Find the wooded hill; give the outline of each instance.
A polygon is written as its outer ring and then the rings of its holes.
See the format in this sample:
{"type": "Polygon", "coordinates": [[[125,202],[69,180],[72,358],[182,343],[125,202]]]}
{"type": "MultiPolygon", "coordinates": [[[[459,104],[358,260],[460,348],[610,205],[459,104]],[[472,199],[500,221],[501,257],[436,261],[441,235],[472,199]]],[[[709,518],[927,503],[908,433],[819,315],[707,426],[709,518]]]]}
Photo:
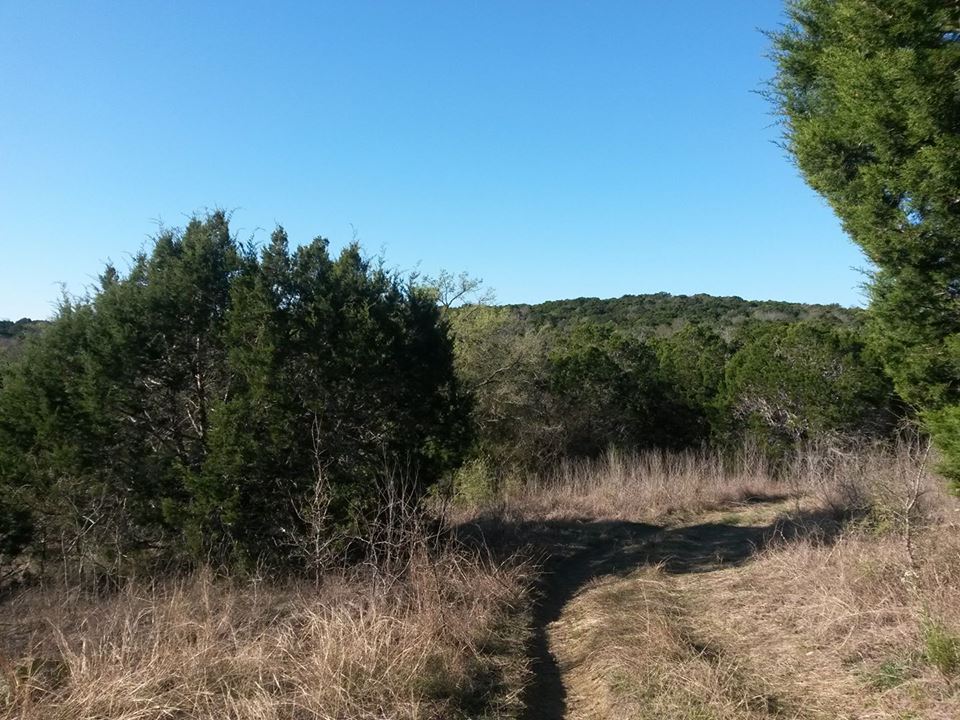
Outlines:
{"type": "Polygon", "coordinates": [[[47,324],[46,321],[37,321],[26,318],[22,318],[16,321],[4,320],[0,320],[0,351],[8,347],[13,345],[23,338],[32,333],[39,331],[43,326],[47,324]]]}
{"type": "Polygon", "coordinates": [[[857,325],[862,319],[864,310],[833,304],[813,304],[766,300],[761,301],[747,300],[737,296],[713,296],[708,294],[678,295],[661,292],[650,294],[627,295],[617,298],[604,299],[593,297],[549,301],[533,305],[523,304],[506,305],[535,326],[548,325],[560,328],[586,321],[597,323],[613,323],[619,330],[638,335],[669,335],[690,323],[706,326],[729,338],[741,327],[753,321],[790,322],[809,320],[820,320],[841,325],[857,325]]]}
{"type": "MultiPolygon", "coordinates": [[[[585,321],[602,324],[612,323],[621,330],[636,335],[669,335],[688,324],[697,324],[709,327],[729,339],[738,329],[752,322],[792,322],[808,320],[820,320],[847,326],[859,325],[863,317],[863,309],[845,307],[838,304],[814,304],[767,300],[746,300],[738,296],[713,296],[708,294],[680,295],[660,292],[609,298],[586,297],[548,301],[536,304],[509,304],[502,306],[514,311],[533,326],[547,325],[558,328],[564,328],[585,321]]],[[[48,322],[23,318],[16,321],[0,320],[0,350],[43,328],[48,322]]]]}

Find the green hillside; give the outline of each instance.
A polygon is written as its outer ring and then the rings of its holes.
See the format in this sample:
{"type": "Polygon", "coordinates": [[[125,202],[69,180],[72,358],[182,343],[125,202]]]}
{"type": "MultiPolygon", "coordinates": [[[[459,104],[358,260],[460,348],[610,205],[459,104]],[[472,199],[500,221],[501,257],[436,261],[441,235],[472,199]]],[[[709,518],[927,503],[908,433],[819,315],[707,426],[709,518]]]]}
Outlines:
{"type": "Polygon", "coordinates": [[[864,312],[858,308],[849,308],[834,304],[827,305],[771,301],[753,301],[734,296],[712,296],[707,294],[685,295],[672,295],[668,293],[628,295],[617,298],[582,298],[552,301],[531,305],[508,305],[534,324],[561,327],[583,321],[614,324],[620,328],[641,335],[669,335],[689,323],[696,323],[708,326],[728,336],[739,327],[751,321],[776,321],[787,322],[817,319],[844,324],[855,324],[861,321],[864,312]]]}

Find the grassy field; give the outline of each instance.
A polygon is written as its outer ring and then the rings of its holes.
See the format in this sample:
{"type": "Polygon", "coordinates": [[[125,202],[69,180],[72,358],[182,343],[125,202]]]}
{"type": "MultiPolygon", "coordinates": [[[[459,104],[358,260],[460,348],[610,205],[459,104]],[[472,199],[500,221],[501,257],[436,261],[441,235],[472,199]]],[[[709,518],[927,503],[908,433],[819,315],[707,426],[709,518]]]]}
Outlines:
{"type": "Polygon", "coordinates": [[[527,718],[951,718],[960,716],[960,525],[960,508],[933,473],[923,448],[904,446],[894,450],[810,451],[776,480],[762,462],[747,455],[732,463],[705,454],[617,456],[569,466],[450,511],[451,531],[443,542],[419,543],[400,566],[330,571],[317,582],[281,583],[254,578],[224,578],[208,571],[175,580],[131,582],[120,591],[96,594],[34,586],[0,605],[3,718],[111,718],[527,718]]]}

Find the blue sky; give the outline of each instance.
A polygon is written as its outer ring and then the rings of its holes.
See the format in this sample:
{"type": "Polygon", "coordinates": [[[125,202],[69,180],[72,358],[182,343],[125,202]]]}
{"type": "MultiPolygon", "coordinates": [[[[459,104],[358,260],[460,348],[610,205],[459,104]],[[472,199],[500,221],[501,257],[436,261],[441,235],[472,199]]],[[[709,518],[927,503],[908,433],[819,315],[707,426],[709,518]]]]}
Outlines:
{"type": "Polygon", "coordinates": [[[211,207],[231,208],[237,233],[263,240],[276,223],[284,223],[295,242],[323,234],[338,248],[356,234],[367,249],[402,270],[466,270],[493,288],[502,303],[651,292],[734,294],[748,298],[862,304],[863,259],[823,201],[807,188],[780,148],[767,103],[755,93],[772,73],[761,28],[774,28],[783,18],[778,0],[579,2],[566,1],[217,3],[187,2],[7,2],[0,10],[0,317],[49,316],[62,284],[81,293],[110,259],[122,267],[156,230],[158,221],[179,226],[192,212],[211,207]]]}

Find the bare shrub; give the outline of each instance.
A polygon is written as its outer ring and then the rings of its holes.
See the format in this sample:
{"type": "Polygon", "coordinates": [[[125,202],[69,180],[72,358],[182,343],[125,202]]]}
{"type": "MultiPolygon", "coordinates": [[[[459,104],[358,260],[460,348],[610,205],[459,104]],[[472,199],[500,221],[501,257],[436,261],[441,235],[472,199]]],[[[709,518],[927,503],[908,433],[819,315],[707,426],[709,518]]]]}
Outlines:
{"type": "Polygon", "coordinates": [[[936,510],[944,482],[931,471],[929,442],[913,438],[902,438],[894,443],[879,443],[848,446],[823,443],[807,445],[790,457],[783,475],[795,494],[811,497],[838,516],[867,518],[881,529],[904,529],[915,525],[936,510]]]}

